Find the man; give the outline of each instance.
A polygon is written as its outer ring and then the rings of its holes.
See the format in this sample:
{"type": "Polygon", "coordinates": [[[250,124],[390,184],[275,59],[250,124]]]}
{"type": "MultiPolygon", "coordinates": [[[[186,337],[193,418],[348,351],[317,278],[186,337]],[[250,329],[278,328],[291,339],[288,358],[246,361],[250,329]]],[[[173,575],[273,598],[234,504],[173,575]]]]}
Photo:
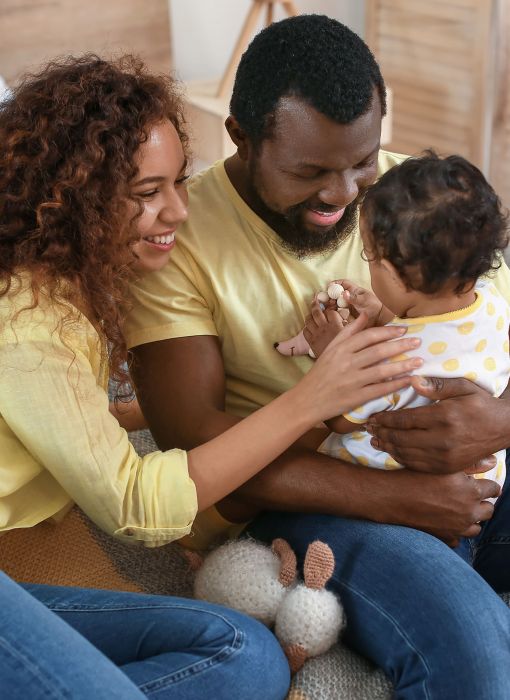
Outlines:
{"type": "MultiPolygon", "coordinates": [[[[255,38],[240,62],[226,126],[238,153],[194,178],[189,190],[190,215],[166,270],[146,277],[134,291],[135,305],[125,332],[135,355],[134,377],[143,410],[159,446],[188,448],[212,438],[295,383],[310,366],[309,357],[284,358],[273,350],[273,342],[295,334],[307,312],[307,301],[331,279],[347,277],[369,287],[368,266],[364,263],[357,222],[358,204],[365,188],[401,158],[379,151],[380,125],[385,109],[385,87],[377,65],[366,45],[345,26],[323,16],[295,17],[270,26],[255,38]]],[[[199,540],[204,526],[212,536],[230,521],[240,521],[264,509],[249,529],[259,538],[286,537],[302,559],[311,540],[326,540],[335,551],[336,567],[332,584],[343,600],[349,622],[345,639],[351,646],[383,667],[395,684],[399,698],[505,698],[510,681],[510,612],[478,574],[447,546],[477,535],[494,510],[486,500],[499,494],[495,482],[471,477],[464,473],[491,453],[507,445],[510,405],[506,399],[494,399],[469,382],[460,380],[425,386],[423,392],[443,403],[395,416],[388,411],[370,428],[378,445],[410,468],[391,472],[357,467],[308,450],[304,439],[210,513],[195,528],[199,540]]],[[[510,299],[510,273],[504,265],[495,277],[496,286],[510,299]]]]}

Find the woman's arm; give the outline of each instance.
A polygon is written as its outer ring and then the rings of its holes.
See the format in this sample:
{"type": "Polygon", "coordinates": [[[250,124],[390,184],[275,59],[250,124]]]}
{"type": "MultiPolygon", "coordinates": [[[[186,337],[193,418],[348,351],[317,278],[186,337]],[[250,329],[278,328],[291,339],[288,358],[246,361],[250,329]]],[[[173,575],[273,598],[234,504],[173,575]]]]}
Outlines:
{"type": "Polygon", "coordinates": [[[49,329],[46,338],[26,338],[0,345],[0,411],[21,453],[24,449],[35,478],[39,469],[47,469],[66,492],[100,527],[111,534],[160,543],[181,537],[189,532],[196,512],[218,501],[258,472],[305,432],[323,419],[388,391],[394,391],[409,383],[408,377],[386,381],[391,374],[408,372],[414,365],[414,360],[395,363],[392,370],[380,362],[391,355],[404,352],[416,343],[414,339],[400,339],[388,344],[380,341],[397,338],[402,331],[397,328],[369,329],[359,333],[365,321],[361,319],[352,324],[351,330],[334,341],[296,387],[209,442],[186,453],[181,450],[158,451],[140,458],[130,444],[126,433],[110,413],[106,393],[98,383],[97,370],[99,358],[92,355],[93,342],[64,343],[49,329]]]}
{"type": "Polygon", "coordinates": [[[421,359],[415,358],[398,363],[380,363],[404,348],[410,349],[420,344],[416,339],[400,339],[389,344],[381,341],[402,336],[402,329],[388,328],[375,328],[362,331],[367,317],[361,316],[331,342],[309,372],[295,387],[216,437],[189,452],[190,474],[197,487],[199,510],[215,503],[238,487],[279,455],[301,435],[322,421],[340,412],[346,412],[360,404],[409,384],[411,378],[406,376],[389,380],[393,376],[410,371],[421,364],[421,359]]]}

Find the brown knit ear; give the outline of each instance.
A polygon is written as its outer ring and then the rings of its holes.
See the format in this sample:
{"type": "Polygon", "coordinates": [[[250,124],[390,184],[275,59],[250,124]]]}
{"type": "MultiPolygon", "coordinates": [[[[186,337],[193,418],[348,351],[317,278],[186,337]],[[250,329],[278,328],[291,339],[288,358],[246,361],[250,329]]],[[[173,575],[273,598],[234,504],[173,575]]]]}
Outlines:
{"type": "Polygon", "coordinates": [[[293,644],[283,647],[283,650],[287,658],[292,675],[293,674],[300,670],[309,656],[303,646],[299,644],[293,644]]]}
{"type": "Polygon", "coordinates": [[[333,552],[327,544],[320,541],[315,541],[308,546],[303,569],[305,583],[308,588],[315,589],[322,589],[331,577],[333,573],[335,564],[333,552]]]}
{"type": "Polygon", "coordinates": [[[279,557],[281,562],[280,573],[278,579],[281,584],[285,587],[291,586],[297,575],[297,563],[295,554],[288,543],[283,538],[277,538],[272,543],[271,550],[279,557]]]}

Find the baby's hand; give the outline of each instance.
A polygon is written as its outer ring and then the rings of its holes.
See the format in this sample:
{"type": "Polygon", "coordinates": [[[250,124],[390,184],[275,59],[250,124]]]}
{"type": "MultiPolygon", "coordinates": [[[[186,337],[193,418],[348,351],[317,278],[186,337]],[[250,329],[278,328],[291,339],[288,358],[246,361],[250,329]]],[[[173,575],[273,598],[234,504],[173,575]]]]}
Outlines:
{"type": "Polygon", "coordinates": [[[346,322],[335,306],[334,308],[326,308],[323,310],[319,301],[315,299],[311,307],[311,314],[307,317],[303,331],[304,336],[314,354],[318,358],[327,346],[342,330],[346,322]]]}
{"type": "MultiPolygon", "coordinates": [[[[353,282],[344,279],[338,282],[344,287],[344,299],[357,313],[354,315],[358,315],[363,311],[368,317],[368,327],[378,325],[382,325],[389,320],[383,312],[386,310],[382,303],[373,292],[359,286],[353,282]]],[[[393,314],[389,315],[393,318],[393,314]]]]}

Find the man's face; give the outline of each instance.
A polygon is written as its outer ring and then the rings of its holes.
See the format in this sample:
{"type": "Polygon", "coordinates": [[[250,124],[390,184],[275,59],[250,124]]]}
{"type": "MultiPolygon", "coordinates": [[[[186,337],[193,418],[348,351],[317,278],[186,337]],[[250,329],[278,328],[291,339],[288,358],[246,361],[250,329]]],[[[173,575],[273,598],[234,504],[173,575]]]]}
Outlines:
{"type": "Polygon", "coordinates": [[[334,249],[352,230],[356,222],[358,202],[362,193],[376,178],[381,124],[380,98],[375,93],[372,109],[350,124],[338,124],[317,111],[302,99],[295,97],[282,97],[275,114],[275,122],[270,136],[262,141],[258,149],[251,150],[248,162],[250,198],[254,209],[280,236],[289,250],[301,257],[334,249]]]}

